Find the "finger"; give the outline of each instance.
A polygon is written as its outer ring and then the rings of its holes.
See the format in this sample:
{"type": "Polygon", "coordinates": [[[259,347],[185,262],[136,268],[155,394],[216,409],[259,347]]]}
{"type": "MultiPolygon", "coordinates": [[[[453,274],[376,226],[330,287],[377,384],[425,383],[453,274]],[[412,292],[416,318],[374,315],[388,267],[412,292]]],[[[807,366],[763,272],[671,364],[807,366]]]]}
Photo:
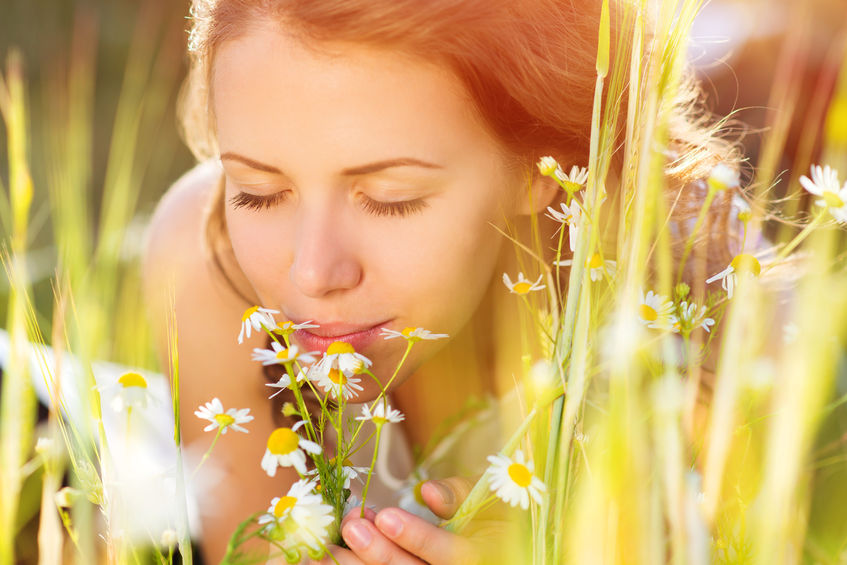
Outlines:
{"type": "MultiPolygon", "coordinates": [[[[351,519],[361,519],[361,506],[357,506],[347,513],[342,520],[341,526],[342,530],[347,521],[351,519]]],[[[365,519],[371,522],[375,519],[376,513],[373,509],[365,507],[365,511],[364,518],[365,519]]]]}
{"type": "Polygon", "coordinates": [[[421,488],[421,497],[433,513],[443,519],[451,518],[468,495],[473,487],[473,483],[465,477],[452,477],[441,480],[431,480],[424,483],[421,488]]]}
{"type": "Polygon", "coordinates": [[[374,524],[365,519],[350,519],[341,531],[344,539],[359,559],[368,564],[381,565],[423,565],[423,562],[386,538],[374,524]]]}
{"type": "Polygon", "coordinates": [[[441,529],[416,516],[397,508],[390,508],[381,511],[377,514],[374,524],[387,538],[413,555],[429,563],[441,564],[472,563],[478,562],[477,553],[471,543],[465,538],[441,529]]]}

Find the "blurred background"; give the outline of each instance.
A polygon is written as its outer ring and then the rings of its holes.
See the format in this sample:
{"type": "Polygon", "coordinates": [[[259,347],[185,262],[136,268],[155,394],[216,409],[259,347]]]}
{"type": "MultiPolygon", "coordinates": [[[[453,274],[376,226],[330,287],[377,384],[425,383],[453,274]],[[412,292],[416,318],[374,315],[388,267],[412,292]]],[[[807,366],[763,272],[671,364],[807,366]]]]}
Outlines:
{"type": "MultiPolygon", "coordinates": [[[[88,352],[91,357],[156,369],[148,330],[140,318],[138,264],[144,227],[164,191],[195,162],[180,138],[174,109],[185,72],[189,2],[182,0],[0,0],[0,66],[5,68],[7,56],[13,48],[21,52],[29,107],[28,151],[35,196],[30,217],[28,267],[33,280],[33,295],[42,327],[49,332],[53,289],[49,280],[59,259],[76,256],[82,266],[94,248],[106,247],[101,264],[109,264],[120,277],[114,296],[99,295],[104,319],[125,315],[140,321],[136,324],[120,324],[101,349],[88,352]],[[66,232],[80,235],[56,245],[57,215],[65,214],[76,223],[66,232]],[[62,194],[84,195],[85,206],[74,211],[71,197],[64,210],[62,194]],[[108,226],[128,226],[110,245],[108,226]],[[115,199],[103,199],[111,191],[121,195],[115,199]]],[[[846,81],[847,0],[713,0],[706,5],[694,28],[690,57],[703,86],[705,107],[716,116],[732,115],[728,136],[739,140],[749,161],[745,176],[784,195],[811,163],[819,162],[822,135],[845,135],[832,129],[826,120],[839,80],[846,81]]],[[[847,428],[844,411],[835,411],[822,433],[820,457],[838,457],[821,472],[820,481],[846,479],[841,432],[847,428]]],[[[20,563],[35,563],[40,489],[36,484],[31,497],[22,496],[19,511],[20,536],[16,554],[20,563]]],[[[831,496],[826,500],[815,500],[820,527],[815,542],[825,550],[844,541],[827,537],[826,531],[841,532],[847,519],[842,509],[847,502],[831,496]]],[[[5,192],[9,175],[6,133],[0,124],[0,178],[5,192]]],[[[6,320],[9,282],[0,276],[0,316],[6,320]]],[[[830,113],[841,112],[840,124],[847,123],[847,108],[834,106],[830,113]]],[[[3,215],[3,234],[10,233],[8,213],[3,215]]]]}

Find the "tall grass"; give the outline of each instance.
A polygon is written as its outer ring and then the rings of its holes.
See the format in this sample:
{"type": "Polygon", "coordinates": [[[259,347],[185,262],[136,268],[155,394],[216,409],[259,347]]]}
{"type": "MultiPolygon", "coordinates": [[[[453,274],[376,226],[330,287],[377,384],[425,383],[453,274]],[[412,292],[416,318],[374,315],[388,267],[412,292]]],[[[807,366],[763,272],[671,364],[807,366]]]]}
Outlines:
{"type": "MultiPolygon", "coordinates": [[[[520,388],[527,411],[523,423],[500,449],[508,457],[518,448],[531,453],[547,490],[543,504],[530,510],[530,535],[520,539],[533,563],[839,563],[847,548],[847,526],[826,499],[840,500],[847,470],[843,432],[845,318],[847,299],[844,228],[821,220],[796,241],[798,227],[811,222],[796,181],[809,164],[788,174],[790,203],[772,202],[770,191],[796,100],[795,70],[783,66],[774,81],[772,126],[752,189],[754,218],[743,225],[751,231],[780,213],[789,220],[771,249],[744,248],[763,263],[760,277],[740,277],[731,300],[700,264],[691,288],[679,285],[680,266],[674,264],[665,192],[673,102],[681,91],[690,25],[703,4],[701,0],[663,0],[652,14],[646,2],[631,5],[618,38],[610,38],[607,16],[601,21],[588,182],[578,197],[586,213],[574,254],[562,253],[562,240],[518,242],[517,252],[525,265],[546,274],[547,301],[529,297],[521,324],[523,342],[541,341],[551,372],[541,390],[528,369],[520,388]],[[717,323],[711,332],[655,330],[639,322],[642,292],[650,289],[671,299],[677,311],[683,300],[704,306],[717,323]],[[591,272],[594,255],[617,261],[616,270],[594,281],[591,272]],[[610,171],[615,150],[624,154],[620,188],[612,196],[610,171]],[[550,246],[572,264],[567,275],[541,260],[550,246]],[[609,57],[609,42],[625,46],[614,60],[609,57]]],[[[150,531],[147,540],[130,539],[122,530],[133,509],[122,506],[115,442],[130,441],[131,415],[122,437],[109,434],[93,367],[98,358],[141,364],[152,358],[138,295],[137,263],[128,250],[127,228],[137,223],[139,196],[155,157],[155,133],[171,103],[178,67],[158,43],[160,22],[155,11],[142,11],[133,41],[112,130],[101,200],[96,197],[90,158],[96,140],[92,126],[96,46],[90,40],[95,23],[81,18],[59,104],[52,107],[46,187],[33,186],[29,172],[27,105],[20,57],[12,53],[0,81],[0,106],[8,142],[9,177],[0,211],[7,245],[3,259],[10,285],[7,327],[12,342],[0,402],[0,565],[15,563],[14,545],[22,482],[35,465],[43,470],[39,549],[44,562],[60,562],[66,553],[79,563],[171,562],[175,548],[160,545],[159,532],[150,531]],[[32,234],[30,205],[34,197],[49,200],[57,258],[53,304],[35,304],[24,264],[32,234]],[[34,457],[32,366],[40,372],[51,401],[47,431],[64,449],[74,494],[70,513],[55,504],[65,460],[43,446],[34,457]],[[83,379],[64,380],[62,357],[71,354],[81,363],[83,379]],[[27,344],[44,344],[48,314],[53,355],[27,344]],[[82,418],[71,418],[70,396],[79,400],[82,418]]],[[[808,130],[809,139],[823,137],[823,162],[847,170],[847,52],[830,53],[842,68],[831,102],[821,101],[824,131],[808,130]]],[[[175,532],[183,562],[192,562],[181,454],[177,329],[171,319],[170,345],[176,467],[175,532]]],[[[483,476],[447,529],[462,531],[489,496],[487,478],[483,476]]],[[[716,193],[706,193],[702,218],[716,193]]],[[[696,256],[692,233],[685,252],[696,256]]]]}

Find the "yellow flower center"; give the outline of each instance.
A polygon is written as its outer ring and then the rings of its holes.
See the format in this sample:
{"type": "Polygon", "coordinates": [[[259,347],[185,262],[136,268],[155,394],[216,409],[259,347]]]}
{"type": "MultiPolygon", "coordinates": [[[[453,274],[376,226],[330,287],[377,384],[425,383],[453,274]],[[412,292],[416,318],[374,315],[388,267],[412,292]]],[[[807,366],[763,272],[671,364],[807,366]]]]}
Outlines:
{"type": "Polygon", "coordinates": [[[140,374],[131,372],[123,375],[117,381],[125,388],[130,387],[134,387],[147,388],[147,382],[140,374]]]}
{"type": "Polygon", "coordinates": [[[512,288],[515,293],[520,294],[527,294],[531,289],[532,285],[528,282],[517,282],[512,288]]]}
{"type": "Polygon", "coordinates": [[[253,306],[253,307],[246,309],[242,317],[242,322],[247,321],[250,316],[251,316],[258,311],[259,307],[260,306],[253,306]]]}
{"type": "Polygon", "coordinates": [[[654,321],[658,319],[658,314],[656,310],[650,306],[646,304],[640,304],[640,314],[642,319],[649,321],[654,321]]]}
{"type": "Polygon", "coordinates": [[[275,356],[277,360],[282,361],[288,360],[289,356],[289,349],[283,349],[278,352],[277,351],[276,356],[275,356]]]}
{"type": "Polygon", "coordinates": [[[599,253],[595,253],[590,259],[588,263],[588,268],[593,269],[602,268],[604,263],[602,258],[599,253]]]}
{"type": "Polygon", "coordinates": [[[290,320],[276,325],[278,326],[272,332],[285,335],[293,332],[293,324],[290,320]]]}
{"type": "Polygon", "coordinates": [[[274,514],[276,518],[280,518],[285,515],[286,512],[295,506],[297,499],[296,497],[286,496],[282,496],[279,500],[274,507],[274,514]]]}
{"type": "Polygon", "coordinates": [[[273,455],[285,455],[294,451],[298,448],[299,442],[299,436],[289,428],[278,428],[270,434],[267,443],[267,447],[273,455]]]}
{"type": "Polygon", "coordinates": [[[580,190],[583,186],[579,184],[568,180],[562,182],[565,186],[565,190],[569,193],[573,193],[580,190]]]}
{"type": "Polygon", "coordinates": [[[843,200],[838,194],[831,191],[823,191],[822,197],[826,204],[830,208],[840,208],[846,205],[843,200]]]}
{"type": "Polygon", "coordinates": [[[326,351],[327,355],[346,353],[350,354],[355,353],[355,349],[351,344],[341,341],[336,341],[329,346],[326,351]]]}
{"type": "Polygon", "coordinates": [[[221,428],[229,426],[235,423],[234,417],[230,415],[225,413],[221,413],[214,416],[215,421],[219,424],[221,428]]]}
{"type": "Polygon", "coordinates": [[[422,486],[425,481],[419,481],[414,487],[413,491],[416,502],[422,506],[427,506],[422,496],[421,492],[422,486]]]}
{"type": "Polygon", "coordinates": [[[347,379],[343,372],[337,369],[330,369],[328,376],[329,380],[335,384],[340,385],[344,385],[347,383],[347,379]]]}
{"type": "Polygon", "coordinates": [[[508,468],[508,473],[513,482],[522,488],[526,488],[531,484],[532,474],[526,466],[518,463],[512,463],[508,468]]]}
{"type": "Polygon", "coordinates": [[[380,416],[374,416],[372,419],[373,422],[378,425],[383,425],[389,421],[386,417],[380,416]]]}
{"type": "Polygon", "coordinates": [[[403,336],[408,338],[417,328],[413,327],[406,327],[400,332],[403,336]]]}
{"type": "Polygon", "coordinates": [[[757,276],[761,273],[761,266],[758,260],[753,255],[742,253],[734,257],[730,264],[734,271],[738,273],[746,272],[757,276]]]}

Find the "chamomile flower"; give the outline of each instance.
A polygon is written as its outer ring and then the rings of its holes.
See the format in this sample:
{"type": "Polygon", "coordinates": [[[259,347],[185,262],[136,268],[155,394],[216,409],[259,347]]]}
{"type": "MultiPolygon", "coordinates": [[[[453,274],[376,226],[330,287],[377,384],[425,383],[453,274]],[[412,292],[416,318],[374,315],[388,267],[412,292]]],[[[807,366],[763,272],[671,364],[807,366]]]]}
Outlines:
{"type": "Polygon", "coordinates": [[[194,413],[198,418],[208,420],[212,422],[204,428],[204,431],[210,431],[219,428],[221,434],[225,434],[229,428],[246,433],[249,431],[240,425],[251,421],[255,418],[249,414],[250,408],[238,409],[231,408],[225,411],[220,400],[216,397],[211,401],[200,407],[194,413]]]}
{"type": "Polygon", "coordinates": [[[567,175],[559,168],[555,171],[554,175],[563,186],[566,191],[571,194],[580,190],[585,184],[588,178],[588,169],[584,167],[573,166],[567,175]]]}
{"type": "Polygon", "coordinates": [[[727,291],[727,297],[731,299],[733,295],[734,288],[737,284],[737,275],[759,276],[761,270],[761,266],[757,258],[750,254],[742,253],[734,257],[728,267],[719,273],[706,280],[706,283],[709,284],[717,280],[722,280],[722,288],[727,291]]]}
{"type": "Polygon", "coordinates": [[[252,358],[255,361],[260,361],[265,366],[277,364],[288,365],[296,362],[305,365],[313,364],[316,360],[314,353],[307,353],[300,351],[297,345],[292,345],[287,348],[277,342],[273,341],[271,343],[272,349],[254,348],[252,358]]]}
{"type": "Polygon", "coordinates": [[[489,487],[501,499],[512,506],[520,505],[523,510],[528,509],[530,496],[538,504],[542,503],[541,493],[547,489],[542,481],[533,475],[534,466],[531,461],[525,461],[521,450],[517,450],[513,459],[502,455],[488,456],[488,460],[492,465],[487,471],[489,478],[489,487]]]}
{"type": "Polygon", "coordinates": [[[710,190],[715,191],[721,191],[736,188],[740,186],[740,180],[737,170],[722,163],[714,167],[711,172],[707,182],[710,190]]]}
{"type": "Polygon", "coordinates": [[[404,339],[408,342],[413,343],[423,340],[435,340],[449,337],[448,334],[435,334],[422,328],[405,327],[402,331],[397,331],[384,328],[381,331],[381,335],[387,340],[400,337],[404,339]]]}
{"type": "Polygon", "coordinates": [[[304,545],[317,554],[328,544],[329,533],[328,526],[334,522],[333,508],[324,503],[320,495],[314,492],[316,483],[312,481],[300,480],[293,484],[285,496],[273,498],[267,512],[258,518],[258,524],[265,526],[265,533],[277,540],[281,540],[286,548],[291,549],[304,545]]]}
{"type": "Polygon", "coordinates": [[[306,421],[300,421],[291,428],[283,427],[275,429],[268,438],[266,450],[261,462],[261,466],[270,477],[275,476],[277,467],[294,467],[302,475],[306,475],[306,453],[317,454],[321,452],[321,447],[315,443],[299,436],[296,432],[306,421]]]}
{"type": "Polygon", "coordinates": [[[510,292],[515,294],[524,295],[532,291],[537,291],[546,288],[546,286],[540,284],[544,276],[539,274],[539,278],[533,283],[526,279],[523,273],[520,271],[517,281],[513,282],[507,273],[504,273],[502,279],[507,288],[509,288],[510,292]]]}
{"type": "Polygon", "coordinates": [[[426,504],[422,496],[421,491],[423,484],[429,480],[427,473],[423,469],[418,469],[408,478],[398,492],[399,495],[398,506],[402,509],[432,524],[437,524],[442,520],[432,512],[426,504]]]}
{"type": "Polygon", "coordinates": [[[330,369],[337,369],[348,375],[361,373],[372,365],[372,361],[363,355],[355,351],[354,347],[349,343],[341,341],[336,341],[331,344],[320,361],[315,365],[315,369],[319,374],[326,375],[330,369]]]}
{"type": "Polygon", "coordinates": [[[565,203],[560,203],[561,213],[552,207],[547,208],[547,216],[557,222],[568,225],[568,239],[571,252],[575,251],[576,244],[583,216],[582,209],[577,201],[573,201],[569,208],[565,203]]]}
{"type": "MultiPolygon", "coordinates": [[[[269,399],[274,397],[291,386],[291,376],[285,372],[276,383],[267,383],[266,386],[276,388],[280,389],[270,396],[269,399]]],[[[309,375],[309,371],[302,367],[297,373],[296,380],[298,383],[306,380],[309,375]]]]}
{"type": "Polygon", "coordinates": [[[710,332],[710,328],[715,324],[715,320],[706,316],[707,310],[707,306],[699,306],[694,303],[689,303],[686,301],[681,301],[678,308],[678,316],[673,328],[677,332],[689,333],[699,327],[705,330],[706,332],[710,332]]]}
{"type": "Polygon", "coordinates": [[[244,311],[242,318],[241,330],[238,337],[238,343],[241,344],[244,338],[251,338],[252,330],[261,331],[263,328],[272,329],[277,326],[272,315],[280,313],[279,311],[265,308],[258,306],[253,306],[244,311]]]}
{"type": "Polygon", "coordinates": [[[536,164],[538,168],[540,173],[545,176],[553,176],[558,169],[559,166],[557,162],[553,157],[549,156],[545,156],[540,158],[536,164]]]}
{"type": "Polygon", "coordinates": [[[811,167],[811,179],[804,175],[799,179],[802,185],[809,193],[821,197],[814,203],[819,206],[827,208],[834,218],[840,223],[847,223],[847,182],[842,188],[839,183],[837,171],[828,166],[822,168],[816,165],[811,167]]]}
{"type": "MultiPolygon", "coordinates": [[[[368,467],[355,466],[349,459],[345,459],[341,468],[341,474],[344,480],[343,487],[345,489],[349,489],[350,487],[351,480],[357,480],[362,483],[361,475],[365,475],[369,472],[370,468],[368,467]]],[[[312,477],[317,477],[320,471],[316,468],[307,472],[305,476],[312,477]]],[[[335,465],[336,459],[335,457],[329,460],[329,464],[332,468],[335,465]]]]}
{"type": "Polygon", "coordinates": [[[278,324],[271,331],[276,334],[286,337],[299,330],[304,329],[310,329],[320,327],[316,324],[312,324],[311,320],[297,324],[290,321],[286,321],[278,324]]]}
{"type": "Polygon", "coordinates": [[[405,419],[404,415],[398,410],[392,408],[385,402],[379,401],[373,411],[366,403],[362,408],[362,415],[354,419],[361,421],[372,421],[377,425],[382,425],[388,423],[397,423],[405,419]]]}
{"type": "Polygon", "coordinates": [[[146,408],[149,396],[148,388],[146,379],[138,373],[130,372],[124,374],[119,378],[115,387],[109,384],[109,388],[117,389],[117,392],[111,401],[111,405],[114,411],[121,412],[135,408],[141,409],[146,408]]]}
{"type": "Polygon", "coordinates": [[[656,293],[651,290],[644,294],[642,290],[641,303],[639,307],[639,321],[644,325],[652,329],[666,329],[672,326],[676,320],[673,314],[673,303],[664,296],[656,293]]]}
{"type": "MultiPolygon", "coordinates": [[[[595,253],[586,261],[585,265],[589,272],[591,281],[599,281],[605,276],[613,278],[616,272],[616,262],[613,260],[604,260],[599,253],[595,253]]],[[[553,263],[558,266],[572,266],[572,260],[568,260],[556,261],[553,263]]]]}
{"type": "Polygon", "coordinates": [[[361,379],[351,372],[349,375],[340,369],[331,367],[324,372],[318,372],[313,380],[327,393],[334,399],[342,397],[346,400],[356,397],[364,389],[360,385],[361,379]]]}

